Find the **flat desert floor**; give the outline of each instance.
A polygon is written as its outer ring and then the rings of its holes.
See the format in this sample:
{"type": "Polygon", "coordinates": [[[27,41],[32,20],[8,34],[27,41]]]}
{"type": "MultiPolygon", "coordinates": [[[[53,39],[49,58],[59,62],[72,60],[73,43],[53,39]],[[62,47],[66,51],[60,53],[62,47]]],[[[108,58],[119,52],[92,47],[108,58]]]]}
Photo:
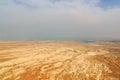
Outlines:
{"type": "Polygon", "coordinates": [[[113,43],[115,42],[100,42],[90,43],[86,43],[75,41],[0,41],[0,80],[120,80],[120,44],[119,42],[113,43]]]}

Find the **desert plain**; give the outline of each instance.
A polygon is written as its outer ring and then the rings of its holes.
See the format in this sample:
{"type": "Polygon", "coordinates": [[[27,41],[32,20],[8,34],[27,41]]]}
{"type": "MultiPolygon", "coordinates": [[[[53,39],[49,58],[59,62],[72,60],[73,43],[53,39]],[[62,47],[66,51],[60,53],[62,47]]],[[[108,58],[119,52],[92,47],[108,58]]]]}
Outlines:
{"type": "Polygon", "coordinates": [[[120,42],[106,42],[102,41],[98,42],[87,43],[76,41],[0,41],[0,80],[120,80],[120,42]]]}

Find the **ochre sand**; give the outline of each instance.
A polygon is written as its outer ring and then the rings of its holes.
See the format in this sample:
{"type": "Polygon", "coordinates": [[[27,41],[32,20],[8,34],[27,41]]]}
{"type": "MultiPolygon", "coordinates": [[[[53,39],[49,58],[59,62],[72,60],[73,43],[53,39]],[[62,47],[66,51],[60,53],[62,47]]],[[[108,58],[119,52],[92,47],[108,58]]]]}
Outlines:
{"type": "Polygon", "coordinates": [[[0,41],[0,80],[120,80],[120,43],[104,42],[89,43],[85,43],[74,41],[0,41]]]}

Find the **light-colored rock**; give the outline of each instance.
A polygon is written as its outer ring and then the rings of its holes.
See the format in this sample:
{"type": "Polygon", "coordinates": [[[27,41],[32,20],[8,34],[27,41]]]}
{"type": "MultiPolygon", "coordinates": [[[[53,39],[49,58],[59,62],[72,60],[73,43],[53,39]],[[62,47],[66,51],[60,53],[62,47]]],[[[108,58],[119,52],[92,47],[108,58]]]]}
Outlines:
{"type": "Polygon", "coordinates": [[[103,45],[95,43],[90,44],[88,43],[83,43],[71,41],[14,41],[10,42],[10,41],[1,43],[3,42],[1,40],[0,45],[0,80],[119,80],[120,78],[120,54],[119,56],[120,49],[116,48],[108,44],[107,45],[103,45]],[[9,48],[5,48],[3,50],[2,47],[8,47],[9,45],[9,48]],[[114,48],[114,50],[111,50],[112,47],[112,49],[114,48]]]}

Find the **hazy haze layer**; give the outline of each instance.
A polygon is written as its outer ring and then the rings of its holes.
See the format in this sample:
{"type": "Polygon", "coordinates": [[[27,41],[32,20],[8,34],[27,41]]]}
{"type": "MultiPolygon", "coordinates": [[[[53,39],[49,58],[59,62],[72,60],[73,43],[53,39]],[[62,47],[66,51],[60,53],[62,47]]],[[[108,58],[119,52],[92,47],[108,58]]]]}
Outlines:
{"type": "Polygon", "coordinates": [[[119,4],[120,6],[120,1],[118,0],[0,0],[0,39],[78,39],[93,38],[97,39],[106,38],[111,38],[120,39],[119,34],[120,36],[120,9],[119,4]]]}

